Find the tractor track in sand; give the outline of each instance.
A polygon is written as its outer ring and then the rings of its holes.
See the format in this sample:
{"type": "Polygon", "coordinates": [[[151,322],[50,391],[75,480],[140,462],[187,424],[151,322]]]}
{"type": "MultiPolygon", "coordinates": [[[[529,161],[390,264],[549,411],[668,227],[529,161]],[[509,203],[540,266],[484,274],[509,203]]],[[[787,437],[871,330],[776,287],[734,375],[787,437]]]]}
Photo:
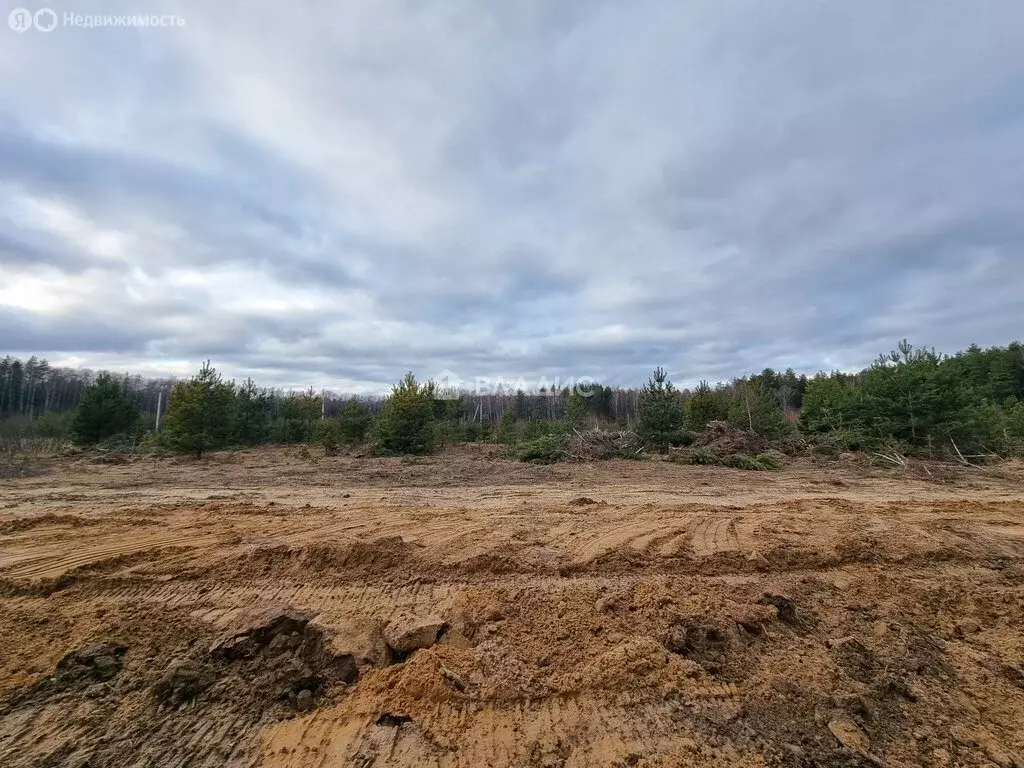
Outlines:
{"type": "Polygon", "coordinates": [[[503,461],[486,450],[462,449],[414,463],[343,456],[310,462],[283,448],[214,456],[206,462],[143,460],[121,465],[62,462],[48,474],[0,484],[0,643],[11,651],[0,658],[0,764],[120,766],[586,766],[827,766],[1015,765],[1024,748],[1024,505],[1021,474],[973,475],[944,486],[857,467],[819,467],[799,462],[777,473],[752,473],[650,461],[538,467],[503,461]],[[357,682],[326,684],[310,711],[297,711],[293,699],[263,696],[269,666],[218,667],[221,681],[186,703],[169,707],[153,694],[162,675],[182,659],[203,660],[214,638],[243,624],[254,606],[278,606],[310,616],[339,644],[353,631],[435,615],[460,639],[362,669],[357,682]],[[117,676],[91,685],[58,683],[64,655],[98,641],[126,648],[117,676]]]}

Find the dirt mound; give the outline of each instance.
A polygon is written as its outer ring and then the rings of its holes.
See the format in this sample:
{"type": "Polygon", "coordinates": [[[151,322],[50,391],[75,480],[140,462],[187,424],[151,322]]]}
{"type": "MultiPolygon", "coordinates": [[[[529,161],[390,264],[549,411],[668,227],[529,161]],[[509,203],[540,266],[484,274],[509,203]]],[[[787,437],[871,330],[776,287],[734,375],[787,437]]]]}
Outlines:
{"type": "Polygon", "coordinates": [[[526,546],[508,542],[504,542],[483,553],[478,554],[454,564],[454,568],[460,573],[468,575],[539,574],[557,574],[565,567],[566,561],[564,554],[559,551],[536,546],[526,546]]]}
{"type": "Polygon", "coordinates": [[[233,576],[274,576],[294,579],[330,576],[353,577],[381,573],[410,573],[415,570],[419,562],[417,547],[400,536],[388,536],[369,540],[361,540],[345,544],[316,543],[295,547],[284,545],[258,547],[215,569],[229,578],[233,576]]]}
{"type": "Polygon", "coordinates": [[[466,681],[471,671],[468,667],[469,656],[467,651],[443,645],[435,645],[429,649],[415,653],[405,662],[374,671],[366,676],[354,694],[359,702],[371,702],[374,710],[399,716],[406,716],[412,711],[421,712],[424,704],[435,706],[439,703],[448,703],[466,697],[469,685],[466,681]]]}
{"type": "Polygon", "coordinates": [[[6,535],[31,530],[38,527],[51,525],[56,526],[64,526],[73,528],[98,524],[100,521],[75,515],[46,513],[40,516],[21,518],[0,522],[0,535],[6,535]]]}
{"type": "Polygon", "coordinates": [[[278,607],[257,609],[244,614],[239,618],[232,622],[233,626],[214,641],[209,648],[209,653],[212,657],[230,660],[250,658],[258,654],[262,648],[269,646],[280,637],[287,638],[289,643],[294,639],[296,647],[301,640],[299,634],[312,618],[300,612],[278,607]]]}
{"type": "Polygon", "coordinates": [[[426,617],[406,616],[401,616],[391,619],[385,627],[383,631],[384,638],[388,646],[400,657],[407,657],[417,650],[425,649],[434,645],[447,626],[446,622],[438,616],[432,615],[426,617]]]}
{"type": "Polygon", "coordinates": [[[258,713],[273,707],[283,707],[284,711],[299,711],[332,685],[353,683],[358,676],[355,661],[351,654],[333,652],[324,628],[311,623],[309,616],[289,608],[268,608],[244,613],[231,628],[208,643],[193,637],[182,651],[170,658],[152,657],[141,667],[138,659],[129,667],[126,662],[132,647],[114,642],[99,642],[71,651],[58,662],[54,674],[46,676],[19,699],[44,703],[58,695],[65,697],[76,691],[90,697],[111,695],[115,701],[136,691],[156,706],[176,707],[202,699],[204,704],[226,704],[245,712],[258,713]]]}
{"type": "Polygon", "coordinates": [[[293,716],[319,706],[325,696],[356,681],[358,674],[352,655],[333,651],[326,628],[310,622],[308,615],[284,606],[242,613],[219,635],[210,634],[209,627],[160,612],[120,617],[115,635],[137,639],[138,645],[111,640],[86,645],[65,653],[54,669],[0,705],[0,763],[6,766],[39,765],[110,766],[133,764],[192,764],[208,766],[242,763],[259,723],[293,716]],[[27,721],[38,738],[17,744],[27,721]]]}
{"type": "Polygon", "coordinates": [[[649,686],[653,688],[672,687],[670,681],[685,681],[685,684],[707,682],[707,677],[697,665],[668,653],[653,637],[635,637],[625,639],[602,652],[594,659],[594,663],[579,676],[579,683],[589,689],[626,690],[649,686]]]}
{"type": "Polygon", "coordinates": [[[174,707],[193,700],[216,683],[218,678],[216,672],[207,665],[191,660],[180,660],[172,663],[153,687],[153,692],[157,701],[174,707]]]}
{"type": "Polygon", "coordinates": [[[729,645],[729,634],[727,629],[711,624],[688,620],[672,626],[664,639],[663,644],[667,650],[707,664],[710,664],[722,658],[729,645]]]}
{"type": "MultiPolygon", "coordinates": [[[[344,547],[344,556],[339,564],[340,568],[373,570],[388,570],[410,565],[416,558],[416,547],[398,535],[383,537],[367,541],[358,541],[344,547]]],[[[322,545],[314,545],[307,548],[305,559],[307,564],[314,567],[319,567],[321,563],[335,563],[336,548],[322,545]]]]}
{"type": "Polygon", "coordinates": [[[110,643],[98,643],[70,652],[58,663],[56,676],[47,682],[53,684],[56,689],[63,690],[96,682],[103,682],[114,678],[121,670],[125,653],[128,649],[122,645],[110,643]]]}
{"type": "Polygon", "coordinates": [[[175,662],[156,686],[154,693],[165,700],[182,700],[186,692],[202,690],[199,683],[219,677],[215,694],[249,702],[250,706],[258,708],[278,703],[303,711],[330,685],[354,682],[359,674],[352,654],[332,652],[323,627],[312,623],[309,615],[285,606],[257,610],[242,617],[233,628],[219,636],[207,649],[175,662]]]}

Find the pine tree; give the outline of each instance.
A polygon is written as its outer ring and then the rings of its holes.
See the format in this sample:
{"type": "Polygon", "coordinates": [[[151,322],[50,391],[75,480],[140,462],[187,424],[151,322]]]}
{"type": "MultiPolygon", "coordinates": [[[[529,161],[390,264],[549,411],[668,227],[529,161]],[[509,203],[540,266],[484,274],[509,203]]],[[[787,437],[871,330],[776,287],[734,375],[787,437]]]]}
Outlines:
{"type": "Polygon", "coordinates": [[[515,445],[518,435],[518,421],[516,413],[514,409],[510,408],[503,412],[497,426],[496,435],[497,442],[510,445],[515,445]]]}
{"type": "Polygon", "coordinates": [[[525,420],[529,418],[530,414],[525,393],[522,389],[518,389],[515,396],[515,410],[516,418],[520,420],[525,420]]]}
{"type": "Polygon", "coordinates": [[[729,406],[727,421],[735,427],[769,437],[779,437],[787,431],[788,426],[776,393],[765,387],[763,379],[755,378],[751,380],[741,380],[736,383],[736,391],[729,406]]]}
{"type": "Polygon", "coordinates": [[[587,412],[583,397],[577,388],[573,388],[573,390],[569,393],[566,404],[565,419],[566,425],[570,428],[579,428],[583,426],[586,420],[587,412]]]}
{"type": "Polygon", "coordinates": [[[0,362],[0,418],[7,416],[9,411],[9,404],[10,396],[9,385],[12,367],[14,361],[10,355],[6,355],[0,362]]]}
{"type": "Polygon", "coordinates": [[[325,449],[325,455],[330,456],[336,454],[338,448],[341,425],[340,420],[336,417],[331,417],[317,422],[313,427],[310,434],[311,441],[319,444],[325,449]]]}
{"type": "Polygon", "coordinates": [[[392,454],[425,454],[434,451],[433,383],[419,384],[410,371],[393,389],[382,408],[376,431],[376,444],[380,451],[392,454]]]}
{"type": "Polygon", "coordinates": [[[292,443],[306,442],[312,436],[314,429],[321,419],[323,405],[321,396],[312,388],[300,393],[290,393],[281,400],[272,426],[271,435],[272,439],[279,442],[292,443]]]}
{"type": "Polygon", "coordinates": [[[265,440],[269,431],[270,398],[266,391],[260,391],[250,377],[237,389],[236,398],[235,441],[243,445],[255,445],[265,440]]]}
{"type": "Polygon", "coordinates": [[[831,374],[820,373],[807,382],[800,419],[800,427],[805,433],[816,433],[843,432],[856,441],[864,438],[864,425],[855,402],[860,395],[855,376],[836,371],[831,374]]]}
{"type": "Polygon", "coordinates": [[[234,384],[224,382],[208,360],[196,376],[188,382],[179,382],[172,392],[165,423],[165,439],[173,450],[192,453],[199,459],[204,452],[228,445],[232,433],[235,405],[234,384]]]}
{"type": "Polygon", "coordinates": [[[24,368],[22,362],[18,359],[13,359],[8,376],[8,415],[21,415],[20,405],[22,390],[24,379],[24,368]]]}
{"type": "Polygon", "coordinates": [[[724,420],[728,417],[728,401],[723,395],[713,390],[706,381],[701,381],[694,393],[686,402],[684,408],[684,420],[687,429],[696,432],[703,430],[711,421],[724,420]]]}
{"type": "Polygon", "coordinates": [[[670,445],[679,443],[682,439],[683,411],[679,404],[676,390],[667,377],[667,372],[658,366],[646,385],[640,392],[638,403],[638,432],[642,438],[655,448],[663,450],[670,445]]]}
{"type": "Polygon", "coordinates": [[[122,382],[115,381],[108,373],[100,373],[94,384],[87,389],[75,413],[71,429],[73,443],[81,445],[96,444],[114,435],[131,431],[137,424],[139,412],[136,404],[122,382]]]}
{"type": "Polygon", "coordinates": [[[372,415],[356,398],[352,397],[346,403],[339,413],[339,431],[338,436],[341,443],[351,445],[364,443],[373,419],[372,415]]]}

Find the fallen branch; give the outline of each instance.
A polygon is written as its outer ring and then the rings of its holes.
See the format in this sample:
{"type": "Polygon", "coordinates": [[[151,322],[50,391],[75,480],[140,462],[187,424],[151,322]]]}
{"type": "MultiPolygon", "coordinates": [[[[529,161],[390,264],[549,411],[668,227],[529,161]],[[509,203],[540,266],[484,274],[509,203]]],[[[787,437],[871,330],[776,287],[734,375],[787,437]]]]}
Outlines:
{"type": "Polygon", "coordinates": [[[872,455],[901,467],[906,467],[906,458],[897,453],[895,453],[891,456],[879,453],[873,453],[872,455]]]}
{"type": "Polygon", "coordinates": [[[959,459],[960,463],[966,466],[971,466],[969,462],[964,458],[958,447],[952,437],[950,435],[950,441],[959,459]]]}
{"type": "MultiPolygon", "coordinates": [[[[961,452],[952,437],[950,435],[950,441],[962,465],[984,471],[988,471],[985,467],[970,463],[961,452]]],[[[973,455],[972,458],[976,458],[973,455]]]]}

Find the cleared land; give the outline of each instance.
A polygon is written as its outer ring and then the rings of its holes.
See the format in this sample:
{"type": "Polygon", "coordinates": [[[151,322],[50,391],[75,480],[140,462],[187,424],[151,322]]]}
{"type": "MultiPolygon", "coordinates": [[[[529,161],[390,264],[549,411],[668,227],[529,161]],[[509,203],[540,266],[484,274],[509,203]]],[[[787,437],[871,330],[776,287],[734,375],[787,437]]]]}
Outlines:
{"type": "Polygon", "coordinates": [[[643,461],[535,466],[504,461],[487,450],[465,448],[416,462],[350,457],[303,459],[295,449],[219,454],[205,461],[141,459],[124,464],[62,461],[45,475],[0,481],[0,765],[623,766],[1011,766],[1024,764],[1024,491],[1020,468],[964,474],[942,484],[855,466],[796,464],[774,474],[643,461]]]}

